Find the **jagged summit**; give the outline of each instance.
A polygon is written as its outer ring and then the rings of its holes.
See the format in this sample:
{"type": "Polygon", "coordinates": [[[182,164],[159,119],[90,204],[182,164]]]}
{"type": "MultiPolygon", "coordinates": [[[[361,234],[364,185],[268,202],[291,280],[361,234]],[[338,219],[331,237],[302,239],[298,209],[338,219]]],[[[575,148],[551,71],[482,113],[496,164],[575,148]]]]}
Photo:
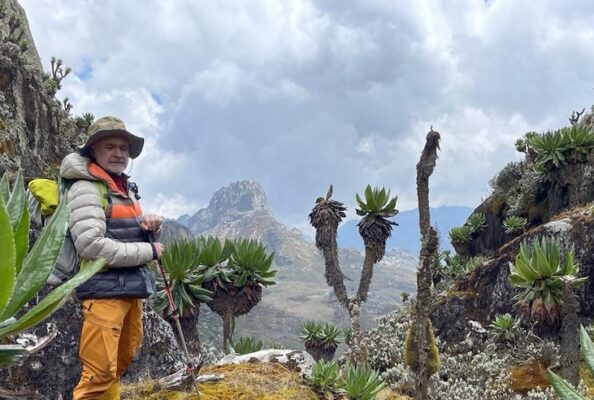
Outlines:
{"type": "Polygon", "coordinates": [[[258,182],[251,180],[247,180],[232,183],[228,186],[222,188],[215,192],[210,201],[208,207],[200,210],[195,214],[184,221],[177,221],[188,226],[194,234],[201,234],[218,226],[231,223],[250,216],[258,215],[272,217],[265,193],[262,187],[258,182]]]}

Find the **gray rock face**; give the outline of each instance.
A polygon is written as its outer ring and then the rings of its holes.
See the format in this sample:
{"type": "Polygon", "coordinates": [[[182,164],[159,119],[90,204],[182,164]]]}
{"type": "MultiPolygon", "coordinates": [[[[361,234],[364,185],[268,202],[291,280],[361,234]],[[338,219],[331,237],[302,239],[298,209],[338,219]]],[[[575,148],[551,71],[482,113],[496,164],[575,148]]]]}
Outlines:
{"type": "MultiPolygon", "coordinates": [[[[64,306],[45,322],[55,323],[59,330],[58,336],[45,348],[22,361],[20,365],[10,368],[10,373],[0,372],[0,386],[12,389],[24,389],[35,390],[48,399],[71,399],[72,391],[80,378],[81,367],[78,355],[78,347],[80,332],[82,325],[82,314],[77,300],[71,298],[64,306]]],[[[127,373],[123,375],[123,380],[129,382],[168,375],[183,367],[182,359],[176,343],[170,326],[166,323],[149,307],[145,304],[144,323],[144,335],[141,347],[127,373]]],[[[46,325],[43,323],[29,332],[37,336],[42,336],[46,334],[46,325]]]]}
{"type": "Polygon", "coordinates": [[[79,139],[80,131],[69,117],[58,100],[49,95],[43,83],[42,68],[24,12],[16,0],[5,0],[0,7],[0,175],[6,171],[12,175],[21,167],[27,176],[52,175],[64,155],[73,150],[79,139]]]}
{"type": "Polygon", "coordinates": [[[208,207],[197,212],[196,214],[189,218],[186,224],[194,234],[200,234],[217,226],[224,225],[230,222],[238,220],[251,215],[260,215],[264,216],[271,215],[267,202],[265,194],[260,184],[254,181],[241,181],[232,184],[217,191],[211,199],[208,207]]]}
{"type": "Polygon", "coordinates": [[[163,222],[161,235],[160,240],[161,242],[166,243],[176,239],[188,239],[193,237],[192,232],[185,226],[180,223],[173,221],[167,220],[163,222]]]}

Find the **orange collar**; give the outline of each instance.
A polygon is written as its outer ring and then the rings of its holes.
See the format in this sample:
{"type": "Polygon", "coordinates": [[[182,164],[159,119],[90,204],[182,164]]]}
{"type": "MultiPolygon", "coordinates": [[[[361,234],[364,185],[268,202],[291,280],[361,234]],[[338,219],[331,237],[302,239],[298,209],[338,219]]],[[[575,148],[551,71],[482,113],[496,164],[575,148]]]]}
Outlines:
{"type": "MultiPolygon", "coordinates": [[[[88,170],[91,175],[96,178],[106,183],[108,187],[109,191],[121,193],[111,176],[102,168],[97,164],[91,161],[88,166],[88,170]]],[[[127,196],[127,193],[123,193],[123,194],[127,196]]]]}

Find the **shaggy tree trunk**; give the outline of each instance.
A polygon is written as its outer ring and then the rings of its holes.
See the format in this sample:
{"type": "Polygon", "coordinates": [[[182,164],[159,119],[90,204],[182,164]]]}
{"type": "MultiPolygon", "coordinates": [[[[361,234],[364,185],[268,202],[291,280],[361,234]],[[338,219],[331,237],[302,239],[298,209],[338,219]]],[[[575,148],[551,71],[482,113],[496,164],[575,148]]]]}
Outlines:
{"type": "Polygon", "coordinates": [[[336,346],[326,346],[325,344],[318,342],[306,342],[305,347],[306,351],[312,356],[315,361],[323,360],[327,362],[332,361],[336,351],[336,346]]]}
{"type": "Polygon", "coordinates": [[[350,318],[352,341],[350,359],[350,363],[354,365],[367,365],[368,361],[368,351],[366,341],[364,337],[361,325],[360,312],[360,302],[354,300],[349,303],[348,309],[350,318]]]}
{"type": "Polygon", "coordinates": [[[223,321],[223,349],[227,349],[227,345],[231,345],[233,339],[234,323],[234,316],[231,311],[227,311],[222,317],[223,321]]]}
{"type": "Polygon", "coordinates": [[[571,283],[565,281],[564,286],[562,312],[561,341],[560,346],[561,376],[569,382],[576,388],[579,381],[579,353],[580,349],[579,334],[579,319],[577,313],[578,303],[573,291],[571,283]]]}
{"type": "Polygon", "coordinates": [[[416,379],[416,387],[415,400],[427,400],[429,374],[428,369],[428,356],[429,346],[427,332],[431,294],[431,280],[432,276],[431,265],[437,250],[437,232],[430,227],[429,198],[429,178],[435,168],[439,146],[440,134],[431,129],[426,138],[426,143],[417,167],[417,188],[420,228],[422,236],[422,246],[420,254],[420,268],[417,274],[417,299],[416,316],[417,320],[415,337],[419,352],[419,368],[416,379]]]}
{"type": "Polygon", "coordinates": [[[328,285],[333,287],[334,292],[338,300],[345,308],[349,308],[349,301],[346,289],[344,283],[344,277],[340,268],[338,260],[338,255],[336,239],[336,232],[333,232],[332,239],[330,245],[322,248],[324,260],[325,260],[325,277],[328,285]]]}
{"type": "MultiPolygon", "coordinates": [[[[201,351],[201,344],[199,336],[198,327],[197,329],[198,316],[188,316],[184,317],[180,317],[180,324],[189,352],[194,355],[199,355],[201,351]]],[[[172,328],[179,343],[180,341],[175,323],[174,321],[171,321],[172,328]]]]}
{"type": "Polygon", "coordinates": [[[366,301],[373,273],[373,269],[375,262],[376,257],[373,251],[368,248],[366,248],[363,266],[361,277],[356,297],[356,300],[361,303],[366,301]]]}

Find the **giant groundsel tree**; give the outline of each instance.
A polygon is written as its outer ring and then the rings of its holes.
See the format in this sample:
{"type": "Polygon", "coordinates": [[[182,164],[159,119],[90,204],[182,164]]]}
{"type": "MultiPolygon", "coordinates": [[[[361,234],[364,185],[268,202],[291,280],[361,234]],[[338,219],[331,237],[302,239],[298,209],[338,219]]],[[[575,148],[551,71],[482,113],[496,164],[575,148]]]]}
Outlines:
{"type": "Polygon", "coordinates": [[[399,212],[396,208],[397,197],[391,197],[389,190],[377,188],[373,189],[368,185],[364,192],[364,200],[357,193],[356,198],[358,208],[356,212],[362,218],[358,225],[360,234],[364,241],[365,247],[365,256],[359,284],[356,295],[349,299],[344,282],[344,276],[339,265],[337,243],[337,229],[345,215],[346,209],[343,204],[331,198],[333,190],[331,185],[325,198],[321,197],[317,199],[316,204],[309,215],[310,224],[316,229],[316,247],[322,252],[325,262],[325,277],[329,286],[333,287],[335,294],[342,306],[349,312],[353,341],[351,361],[367,363],[367,349],[360,322],[360,308],[362,303],[366,301],[373,272],[374,265],[384,257],[386,241],[390,237],[394,222],[387,219],[394,216],[399,212]]]}

